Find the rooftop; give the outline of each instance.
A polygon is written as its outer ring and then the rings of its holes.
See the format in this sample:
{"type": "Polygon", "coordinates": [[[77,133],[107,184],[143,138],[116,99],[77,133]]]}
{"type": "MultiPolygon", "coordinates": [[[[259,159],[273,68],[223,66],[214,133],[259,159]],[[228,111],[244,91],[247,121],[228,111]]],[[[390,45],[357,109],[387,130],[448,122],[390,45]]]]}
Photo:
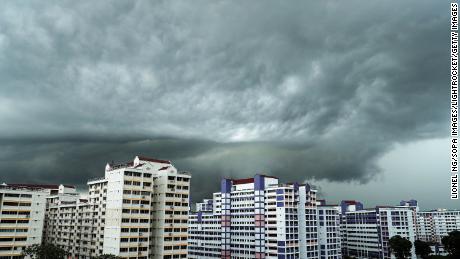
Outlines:
{"type": "Polygon", "coordinates": [[[135,168],[140,167],[146,163],[140,163],[135,165],[135,160],[138,159],[141,161],[145,161],[158,163],[167,164],[171,165],[171,162],[167,160],[158,159],[139,155],[135,157],[134,161],[125,162],[123,163],[114,163],[113,160],[110,164],[109,162],[106,167],[106,171],[111,171],[116,169],[129,168],[135,168]]]}
{"type": "Polygon", "coordinates": [[[232,183],[236,185],[241,184],[254,183],[254,178],[245,178],[241,179],[236,179],[232,180],[232,183]]]}
{"type": "MultiPolygon", "coordinates": [[[[51,184],[35,184],[17,183],[8,183],[5,185],[13,187],[19,187],[37,189],[59,189],[59,186],[61,185],[51,184]]],[[[67,188],[71,188],[75,189],[76,187],[72,185],[62,185],[67,188]]]]}
{"type": "MultiPolygon", "coordinates": [[[[230,179],[234,185],[242,184],[253,183],[254,183],[254,177],[250,177],[252,178],[233,179],[230,179]]],[[[257,174],[266,178],[269,178],[278,179],[277,177],[271,176],[261,174],[257,174]]]]}
{"type": "Polygon", "coordinates": [[[27,192],[34,191],[38,191],[47,193],[49,192],[45,189],[37,187],[35,188],[29,187],[15,186],[3,185],[4,184],[0,185],[0,189],[8,190],[23,191],[29,191],[27,192]]]}
{"type": "Polygon", "coordinates": [[[171,164],[171,162],[167,160],[165,160],[153,158],[148,157],[144,156],[136,156],[140,159],[138,160],[147,161],[154,162],[158,163],[171,164]]]}

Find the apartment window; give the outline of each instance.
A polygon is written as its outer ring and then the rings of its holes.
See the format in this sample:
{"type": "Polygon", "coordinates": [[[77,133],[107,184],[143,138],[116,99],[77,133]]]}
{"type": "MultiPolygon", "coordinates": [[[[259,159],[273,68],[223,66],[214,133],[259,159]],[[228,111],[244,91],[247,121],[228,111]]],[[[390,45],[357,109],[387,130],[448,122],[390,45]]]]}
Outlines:
{"type": "Polygon", "coordinates": [[[17,202],[3,202],[3,205],[6,206],[17,206],[20,204],[17,202]]]}

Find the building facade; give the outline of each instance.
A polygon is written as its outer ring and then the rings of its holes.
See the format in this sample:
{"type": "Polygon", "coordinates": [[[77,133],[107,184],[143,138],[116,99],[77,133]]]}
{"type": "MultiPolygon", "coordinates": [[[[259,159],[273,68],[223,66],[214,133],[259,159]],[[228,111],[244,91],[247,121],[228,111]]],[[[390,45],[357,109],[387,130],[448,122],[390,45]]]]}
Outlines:
{"type": "Polygon", "coordinates": [[[340,207],[337,205],[327,205],[324,203],[320,203],[317,208],[318,208],[318,242],[319,254],[321,259],[338,259],[342,258],[341,247],[340,224],[340,207]]]}
{"type": "Polygon", "coordinates": [[[54,242],[72,253],[72,258],[87,258],[104,254],[111,254],[126,258],[136,259],[159,258],[187,258],[187,225],[189,208],[190,174],[185,172],[179,172],[169,161],[145,157],[138,156],[131,162],[120,164],[107,164],[104,177],[88,181],[89,192],[87,199],[78,198],[71,201],[65,199],[70,197],[63,195],[50,199],[49,214],[50,221],[47,233],[47,240],[54,242]]]}
{"type": "Polygon", "coordinates": [[[59,200],[55,197],[51,198],[48,198],[45,225],[45,241],[58,246],[62,248],[70,254],[71,258],[88,258],[97,254],[90,248],[95,248],[95,245],[91,246],[93,239],[93,214],[90,205],[87,200],[76,197],[76,199],[72,201],[66,200],[59,200]]]}
{"type": "Polygon", "coordinates": [[[316,190],[311,189],[309,185],[289,184],[280,184],[277,178],[257,174],[254,178],[240,179],[222,179],[220,192],[214,193],[212,202],[207,201],[196,207],[202,210],[190,215],[189,220],[189,258],[318,258],[317,214],[316,195],[316,190]]]}
{"type": "Polygon", "coordinates": [[[421,240],[427,242],[433,242],[441,244],[442,237],[447,236],[449,232],[456,230],[460,230],[460,210],[453,210],[437,209],[439,210],[427,211],[421,211],[417,213],[417,237],[421,240]]]}
{"type": "Polygon", "coordinates": [[[197,213],[190,213],[188,227],[188,258],[201,258],[205,259],[216,258],[221,258],[221,218],[219,214],[213,212],[213,203],[208,201],[203,202],[207,206],[201,206],[197,204],[197,213]]]}
{"type": "MultiPolygon", "coordinates": [[[[389,248],[389,239],[396,235],[406,238],[413,243],[416,239],[415,222],[412,208],[405,206],[379,206],[373,209],[362,209],[354,211],[349,210],[342,214],[342,221],[341,219],[343,240],[342,244],[343,248],[343,254],[360,258],[379,258],[384,259],[391,258],[395,258],[389,248]]],[[[412,248],[412,254],[411,258],[416,259],[414,248],[412,248]]]]}
{"type": "Polygon", "coordinates": [[[5,259],[22,258],[22,252],[24,248],[36,244],[41,244],[43,233],[46,202],[46,198],[50,191],[37,187],[28,187],[1,185],[0,188],[0,258],[5,259]]]}

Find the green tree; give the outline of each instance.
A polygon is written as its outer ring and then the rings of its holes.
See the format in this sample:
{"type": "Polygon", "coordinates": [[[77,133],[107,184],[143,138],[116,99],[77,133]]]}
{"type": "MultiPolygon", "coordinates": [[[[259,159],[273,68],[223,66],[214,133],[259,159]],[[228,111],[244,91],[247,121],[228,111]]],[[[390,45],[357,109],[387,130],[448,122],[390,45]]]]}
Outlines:
{"type": "Polygon", "coordinates": [[[442,240],[441,240],[445,250],[454,258],[460,258],[460,231],[456,230],[449,233],[448,236],[443,237],[442,240]]]}
{"type": "Polygon", "coordinates": [[[111,254],[104,254],[96,257],[92,257],[92,259],[120,259],[122,258],[111,254]]]}
{"type": "Polygon", "coordinates": [[[433,252],[431,248],[429,243],[419,240],[414,241],[415,253],[424,259],[429,257],[428,256],[433,252]]]}
{"type": "Polygon", "coordinates": [[[404,238],[399,235],[397,235],[390,238],[389,243],[390,248],[395,257],[399,259],[403,259],[409,257],[410,257],[411,253],[412,244],[408,239],[404,238]]]}
{"type": "Polygon", "coordinates": [[[29,247],[25,248],[22,254],[25,256],[29,256],[34,259],[63,259],[70,254],[61,248],[52,244],[46,243],[43,244],[36,244],[29,247]]]}

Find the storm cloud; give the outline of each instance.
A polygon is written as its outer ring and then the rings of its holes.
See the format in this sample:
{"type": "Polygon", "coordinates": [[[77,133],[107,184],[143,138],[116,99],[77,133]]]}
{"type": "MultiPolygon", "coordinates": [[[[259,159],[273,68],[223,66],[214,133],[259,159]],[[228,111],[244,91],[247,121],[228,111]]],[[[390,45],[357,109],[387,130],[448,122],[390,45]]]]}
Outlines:
{"type": "Polygon", "coordinates": [[[0,14],[0,180],[6,182],[60,182],[84,187],[87,178],[101,176],[106,162],[131,160],[137,154],[172,160],[178,169],[193,173],[193,195],[197,200],[215,190],[220,177],[246,177],[260,172],[276,175],[287,181],[304,181],[310,179],[365,183],[378,175],[380,170],[376,161],[398,144],[448,136],[449,104],[448,69],[449,3],[430,1],[323,1],[316,3],[305,1],[86,1],[26,2],[10,1],[1,3],[0,14]]]}

